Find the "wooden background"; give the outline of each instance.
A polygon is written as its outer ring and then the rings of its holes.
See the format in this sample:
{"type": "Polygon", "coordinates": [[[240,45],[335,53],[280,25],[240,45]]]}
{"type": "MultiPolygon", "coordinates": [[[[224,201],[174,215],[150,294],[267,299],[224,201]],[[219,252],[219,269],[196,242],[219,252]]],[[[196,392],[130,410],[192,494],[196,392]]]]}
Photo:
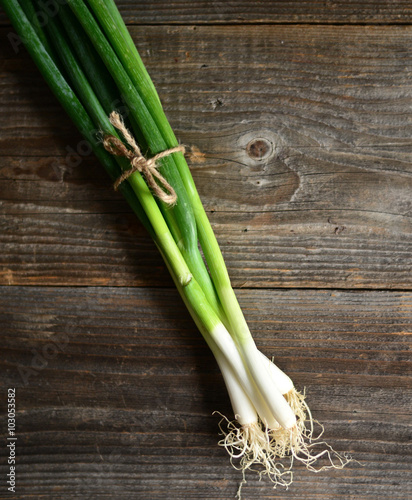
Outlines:
{"type": "MultiPolygon", "coordinates": [[[[412,499],[411,407],[412,251],[412,6],[410,1],[190,1],[122,1],[117,2],[160,94],[172,125],[182,143],[195,145],[205,155],[191,169],[223,251],[235,288],[258,345],[306,390],[313,415],[326,426],[325,438],[336,450],[349,452],[364,465],[355,463],[340,471],[313,474],[297,464],[294,484],[287,492],[249,474],[243,499],[412,499]]],[[[212,357],[185,310],[152,243],[92,157],[81,150],[81,138],[62,111],[22,47],[12,48],[8,20],[0,13],[0,260],[1,400],[2,460],[6,459],[6,429],[5,400],[8,386],[17,388],[17,495],[7,494],[3,460],[0,498],[83,499],[234,499],[242,475],[231,467],[225,451],[217,446],[219,418],[212,411],[232,415],[222,380],[212,357]]]]}

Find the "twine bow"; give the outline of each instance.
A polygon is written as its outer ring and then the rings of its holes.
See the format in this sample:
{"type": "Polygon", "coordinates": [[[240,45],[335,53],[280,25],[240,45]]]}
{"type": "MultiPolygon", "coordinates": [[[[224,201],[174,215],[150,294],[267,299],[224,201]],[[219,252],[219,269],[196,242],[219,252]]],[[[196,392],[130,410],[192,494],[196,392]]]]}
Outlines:
{"type": "Polygon", "coordinates": [[[132,174],[137,171],[143,174],[148,185],[159,199],[170,205],[174,205],[177,200],[176,192],[159,171],[156,164],[157,161],[176,152],[185,152],[184,146],[180,145],[157,154],[153,157],[148,159],[145,158],[135,140],[125,125],[121,117],[118,113],[113,111],[110,115],[109,119],[113,126],[121,132],[131,149],[130,149],[119,139],[112,135],[105,135],[103,142],[104,148],[111,154],[124,157],[128,159],[131,165],[130,169],[124,171],[114,183],[114,189],[117,190],[121,183],[125,181],[132,174]]]}

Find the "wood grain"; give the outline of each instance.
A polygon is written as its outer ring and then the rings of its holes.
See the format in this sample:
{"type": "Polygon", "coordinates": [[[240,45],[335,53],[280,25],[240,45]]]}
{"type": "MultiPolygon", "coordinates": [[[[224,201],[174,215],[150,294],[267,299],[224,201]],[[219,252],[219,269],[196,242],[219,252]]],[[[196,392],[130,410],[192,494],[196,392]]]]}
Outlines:
{"type": "MultiPolygon", "coordinates": [[[[354,24],[359,23],[378,24],[387,23],[406,24],[412,21],[412,8],[409,0],[376,0],[372,2],[359,0],[330,0],[323,2],[315,0],[296,1],[290,0],[263,0],[251,2],[246,0],[227,1],[223,0],[183,0],[167,2],[163,0],[153,0],[149,2],[142,0],[117,0],[116,3],[123,17],[128,24],[148,25],[157,24],[206,24],[210,23],[227,24],[247,24],[310,23],[314,24],[328,23],[354,24]]],[[[0,15],[0,25],[9,24],[6,17],[1,10],[0,15]]]]}
{"type": "MultiPolygon", "coordinates": [[[[268,287],[411,288],[412,189],[410,105],[412,101],[410,27],[265,26],[145,27],[130,30],[160,91],[167,114],[182,143],[196,146],[204,156],[191,166],[195,180],[220,242],[235,286],[268,287]],[[268,147],[267,158],[254,157],[247,145],[260,138],[268,147]]],[[[151,285],[160,285],[167,279],[157,256],[147,252],[149,243],[120,198],[114,193],[68,120],[61,118],[60,108],[22,51],[17,55],[5,44],[0,95],[4,112],[0,115],[1,136],[0,185],[3,251],[1,282],[19,284],[85,284],[136,285],[147,284],[144,267],[156,266],[151,285]],[[13,244],[12,251],[7,251],[10,240],[13,244]]]]}
{"type": "MultiPolygon", "coordinates": [[[[243,499],[316,500],[408,500],[412,497],[411,400],[412,262],[411,3],[405,0],[343,1],[211,1],[117,0],[157,88],[171,123],[182,143],[195,146],[200,153],[190,167],[220,243],[241,304],[259,347],[291,375],[299,389],[305,388],[314,417],[325,425],[325,439],[338,451],[351,453],[357,460],[343,470],[313,474],[296,463],[293,487],[273,491],[270,484],[249,473],[243,499]]],[[[17,387],[17,495],[8,494],[1,484],[0,498],[25,499],[227,500],[234,498],[242,475],[231,467],[226,452],[217,446],[219,417],[211,412],[232,413],[218,367],[188,315],[150,239],[110,183],[51,94],[0,11],[0,286],[0,413],[2,438],[6,433],[5,396],[8,387],[17,387]]],[[[2,478],[7,451],[0,446],[2,478]]]]}
{"type": "MultiPolygon", "coordinates": [[[[217,446],[219,417],[211,414],[216,409],[229,416],[230,410],[221,377],[210,353],[191,321],[174,289],[6,287],[0,287],[0,318],[3,344],[1,364],[3,387],[16,387],[18,408],[19,498],[131,498],[226,499],[234,497],[241,475],[230,467],[225,451],[217,446]]],[[[240,290],[238,296],[259,346],[268,355],[273,355],[301,389],[305,386],[314,416],[326,425],[325,437],[337,450],[349,452],[364,465],[354,463],[341,471],[312,474],[297,465],[294,486],[286,492],[279,488],[274,496],[280,499],[385,498],[408,499],[411,493],[410,472],[412,453],[408,443],[412,394],[410,344],[405,333],[412,328],[412,293],[351,291],[240,290]]],[[[243,498],[273,498],[270,484],[250,474],[243,498]]]]}
{"type": "Polygon", "coordinates": [[[410,23],[412,16],[412,6],[407,0],[396,0],[389,2],[382,0],[375,0],[371,2],[364,2],[357,0],[343,0],[320,2],[313,0],[298,1],[266,0],[251,2],[240,0],[227,2],[223,1],[207,1],[203,0],[168,2],[157,0],[149,4],[143,1],[125,0],[119,0],[117,4],[127,22],[132,24],[179,23],[223,23],[227,24],[234,23],[244,24],[249,23],[257,24],[284,23],[341,23],[345,24],[356,23],[410,23]]]}

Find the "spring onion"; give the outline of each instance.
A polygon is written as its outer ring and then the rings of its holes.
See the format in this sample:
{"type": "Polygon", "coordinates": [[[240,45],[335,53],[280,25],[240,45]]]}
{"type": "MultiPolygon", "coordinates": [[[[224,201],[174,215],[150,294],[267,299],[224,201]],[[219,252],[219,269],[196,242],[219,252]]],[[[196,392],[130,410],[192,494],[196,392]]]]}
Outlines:
{"type": "Polygon", "coordinates": [[[288,485],[292,480],[291,466],[295,458],[312,470],[317,470],[313,464],[320,457],[327,457],[330,461],[321,468],[342,468],[350,459],[333,451],[325,442],[321,452],[315,452],[313,446],[318,443],[313,435],[313,419],[302,394],[295,389],[292,380],[257,348],[233,290],[222,254],[202,204],[184,155],[180,152],[168,153],[155,166],[177,195],[177,203],[171,204],[155,194],[142,169],[129,170],[134,161],[113,153],[106,141],[120,140],[133,157],[126,138],[131,134],[149,158],[177,147],[178,142],[163,111],[160,99],[113,0],[0,0],[13,25],[48,84],[81,133],[89,142],[102,165],[113,180],[127,171],[127,180],[120,185],[120,190],[153,239],[163,258],[187,308],[215,357],[224,379],[235,417],[234,421],[223,418],[219,425],[224,436],[219,444],[226,448],[232,459],[238,458],[242,473],[253,466],[261,465],[260,474],[265,474],[277,485],[288,485]],[[288,466],[281,460],[289,458],[288,466]]]}

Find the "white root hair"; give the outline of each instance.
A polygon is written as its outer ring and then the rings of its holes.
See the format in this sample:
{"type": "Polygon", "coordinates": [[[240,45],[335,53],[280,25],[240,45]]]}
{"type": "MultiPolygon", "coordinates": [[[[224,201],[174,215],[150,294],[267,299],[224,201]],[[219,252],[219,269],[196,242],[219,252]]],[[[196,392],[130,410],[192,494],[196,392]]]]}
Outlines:
{"type": "Polygon", "coordinates": [[[258,472],[261,480],[265,475],[273,482],[273,487],[282,486],[286,488],[293,482],[292,466],[295,460],[301,462],[309,471],[318,472],[329,469],[341,469],[353,459],[349,455],[337,453],[330,445],[320,439],[324,431],[323,426],[312,417],[310,410],[305,400],[305,393],[300,393],[294,388],[284,395],[296,416],[296,425],[290,429],[284,429],[280,427],[276,429],[266,429],[261,421],[242,426],[236,421],[231,421],[217,411],[222,418],[218,426],[223,437],[218,444],[226,449],[229,455],[232,466],[242,472],[243,477],[237,493],[237,498],[241,499],[241,490],[246,481],[246,472],[249,470],[258,472]],[[314,425],[321,427],[319,433],[315,435],[314,425]],[[323,464],[317,467],[314,463],[321,459],[323,464]],[[288,461],[287,466],[283,463],[285,459],[288,461]]]}
{"type": "Polygon", "coordinates": [[[305,393],[299,393],[295,388],[284,395],[296,416],[296,425],[291,429],[278,429],[269,431],[271,442],[274,452],[279,458],[290,457],[290,467],[292,467],[294,460],[297,460],[305,465],[307,469],[316,472],[329,469],[341,469],[352,460],[350,456],[336,452],[329,444],[324,441],[319,441],[324,431],[324,426],[314,419],[305,400],[305,393]],[[312,465],[321,458],[327,459],[327,463],[319,467],[312,465]],[[314,425],[321,427],[319,433],[315,435],[314,425]]]}
{"type": "Polygon", "coordinates": [[[261,479],[267,475],[275,487],[279,485],[287,488],[292,483],[293,475],[291,469],[286,469],[282,463],[276,460],[277,457],[273,454],[270,443],[271,438],[268,432],[262,429],[261,423],[257,422],[241,426],[235,421],[231,421],[221,414],[222,418],[219,424],[219,428],[223,437],[218,444],[226,449],[229,455],[232,466],[236,469],[242,472],[243,478],[238,489],[237,496],[240,500],[242,487],[246,482],[246,471],[250,470],[258,473],[261,479]],[[240,463],[235,463],[236,458],[240,463]]]}

